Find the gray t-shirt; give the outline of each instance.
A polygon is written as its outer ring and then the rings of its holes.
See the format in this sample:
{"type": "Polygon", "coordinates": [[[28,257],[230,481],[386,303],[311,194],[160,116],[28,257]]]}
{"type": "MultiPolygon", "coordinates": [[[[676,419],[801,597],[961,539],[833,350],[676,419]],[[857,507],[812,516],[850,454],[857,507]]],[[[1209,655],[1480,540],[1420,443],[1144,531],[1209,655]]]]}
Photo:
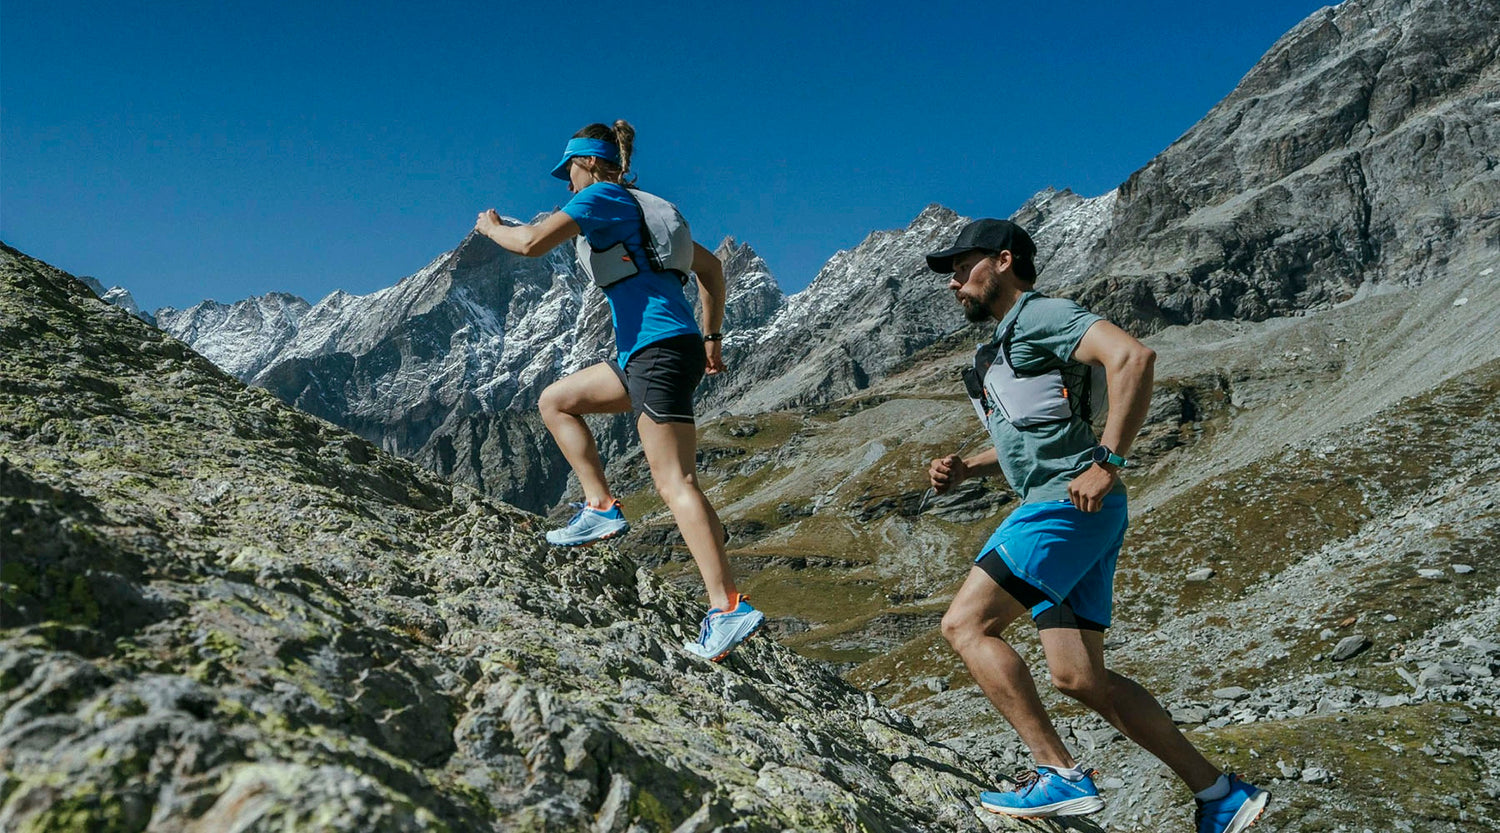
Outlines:
{"type": "MultiPolygon", "coordinates": [[[[1092,450],[1098,442],[1090,425],[1080,418],[1019,429],[1011,425],[997,409],[987,420],[988,430],[997,450],[997,459],[1008,482],[1025,503],[1067,499],[1069,481],[1092,465],[1092,450]]],[[[1073,301],[1027,292],[997,325],[992,343],[998,343],[1013,320],[1016,324],[1009,354],[1013,367],[1019,372],[1034,373],[1060,369],[1071,401],[1085,403],[1090,366],[1074,360],[1072,354],[1088,329],[1103,318],[1086,310],[1073,301]]],[[[1125,493],[1124,484],[1118,481],[1111,493],[1125,493]]]]}

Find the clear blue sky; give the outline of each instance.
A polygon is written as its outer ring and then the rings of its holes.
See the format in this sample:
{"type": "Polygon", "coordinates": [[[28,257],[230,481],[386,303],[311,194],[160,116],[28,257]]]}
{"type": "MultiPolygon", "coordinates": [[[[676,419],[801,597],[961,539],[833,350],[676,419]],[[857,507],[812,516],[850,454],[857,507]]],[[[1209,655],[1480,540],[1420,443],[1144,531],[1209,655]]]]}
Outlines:
{"type": "Polygon", "coordinates": [[[1090,197],[1115,187],[1200,119],[1282,34],[1323,4],[1309,0],[1007,3],[941,2],[690,4],[135,2],[6,1],[0,11],[0,239],[71,272],[126,286],[146,309],[285,290],[315,300],[337,288],[363,294],[394,283],[460,242],[485,207],[526,218],[566,201],[566,189],[546,174],[570,134],[588,122],[627,118],[638,127],[636,165],[643,186],[679,203],[701,241],[711,246],[728,233],[756,247],[788,292],[803,288],[835,250],[854,246],[871,230],[904,227],[925,205],[937,201],[967,215],[1007,215],[1043,186],[1067,187],[1090,197]]]}

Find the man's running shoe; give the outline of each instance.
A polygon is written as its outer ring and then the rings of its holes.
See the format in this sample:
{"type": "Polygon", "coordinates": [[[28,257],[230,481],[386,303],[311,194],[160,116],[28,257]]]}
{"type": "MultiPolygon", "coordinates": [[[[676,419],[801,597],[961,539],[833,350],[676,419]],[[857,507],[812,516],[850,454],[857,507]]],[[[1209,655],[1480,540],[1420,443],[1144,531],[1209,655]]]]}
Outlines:
{"type": "Polygon", "coordinates": [[[738,645],[758,631],[765,623],[765,615],[751,606],[744,595],[737,595],[736,604],[729,610],[711,609],[702,621],[698,640],[683,643],[684,649],[697,656],[715,662],[722,660],[738,645]]]}
{"type": "Polygon", "coordinates": [[[1223,798],[1205,802],[1198,802],[1195,817],[1197,833],[1240,833],[1255,823],[1264,811],[1270,797],[1269,793],[1239,779],[1231,772],[1228,776],[1230,787],[1229,793],[1223,798]]]}
{"type": "Polygon", "coordinates": [[[1016,788],[1009,792],[981,792],[981,806],[992,812],[1014,817],[1032,818],[1091,814],[1104,808],[1104,802],[1099,796],[1090,771],[1077,781],[1072,781],[1044,766],[1018,776],[1016,788]]]}
{"type": "Polygon", "coordinates": [[[565,527],[546,532],[546,540],[553,545],[570,547],[585,546],[620,535],[629,530],[629,525],[624,516],[620,502],[616,500],[607,508],[602,510],[580,503],[571,504],[580,510],[565,527]]]}

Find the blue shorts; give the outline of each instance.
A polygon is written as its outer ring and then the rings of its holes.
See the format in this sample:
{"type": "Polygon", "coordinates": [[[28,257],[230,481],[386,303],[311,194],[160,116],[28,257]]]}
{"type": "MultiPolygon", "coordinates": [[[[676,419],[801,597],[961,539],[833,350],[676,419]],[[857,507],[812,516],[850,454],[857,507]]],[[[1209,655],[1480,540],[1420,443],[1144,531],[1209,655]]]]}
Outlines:
{"type": "MultiPolygon", "coordinates": [[[[1066,500],[1024,504],[1012,512],[982,548],[975,565],[998,557],[1010,572],[1036,593],[1017,593],[996,577],[1008,591],[1029,607],[1034,620],[1058,604],[1070,608],[1078,618],[1105,628],[1111,623],[1113,579],[1128,520],[1127,497],[1122,494],[1107,495],[1099,512],[1085,513],[1066,500]]],[[[986,568],[993,577],[998,570],[986,568]]]]}

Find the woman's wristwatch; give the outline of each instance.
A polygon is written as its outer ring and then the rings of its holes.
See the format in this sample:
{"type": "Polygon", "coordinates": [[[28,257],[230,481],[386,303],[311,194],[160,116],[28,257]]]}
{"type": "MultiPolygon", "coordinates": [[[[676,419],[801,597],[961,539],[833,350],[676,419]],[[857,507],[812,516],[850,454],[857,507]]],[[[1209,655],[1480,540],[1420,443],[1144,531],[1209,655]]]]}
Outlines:
{"type": "Polygon", "coordinates": [[[703,335],[703,340],[706,342],[719,341],[723,341],[723,335],[720,331],[703,335]]]}

